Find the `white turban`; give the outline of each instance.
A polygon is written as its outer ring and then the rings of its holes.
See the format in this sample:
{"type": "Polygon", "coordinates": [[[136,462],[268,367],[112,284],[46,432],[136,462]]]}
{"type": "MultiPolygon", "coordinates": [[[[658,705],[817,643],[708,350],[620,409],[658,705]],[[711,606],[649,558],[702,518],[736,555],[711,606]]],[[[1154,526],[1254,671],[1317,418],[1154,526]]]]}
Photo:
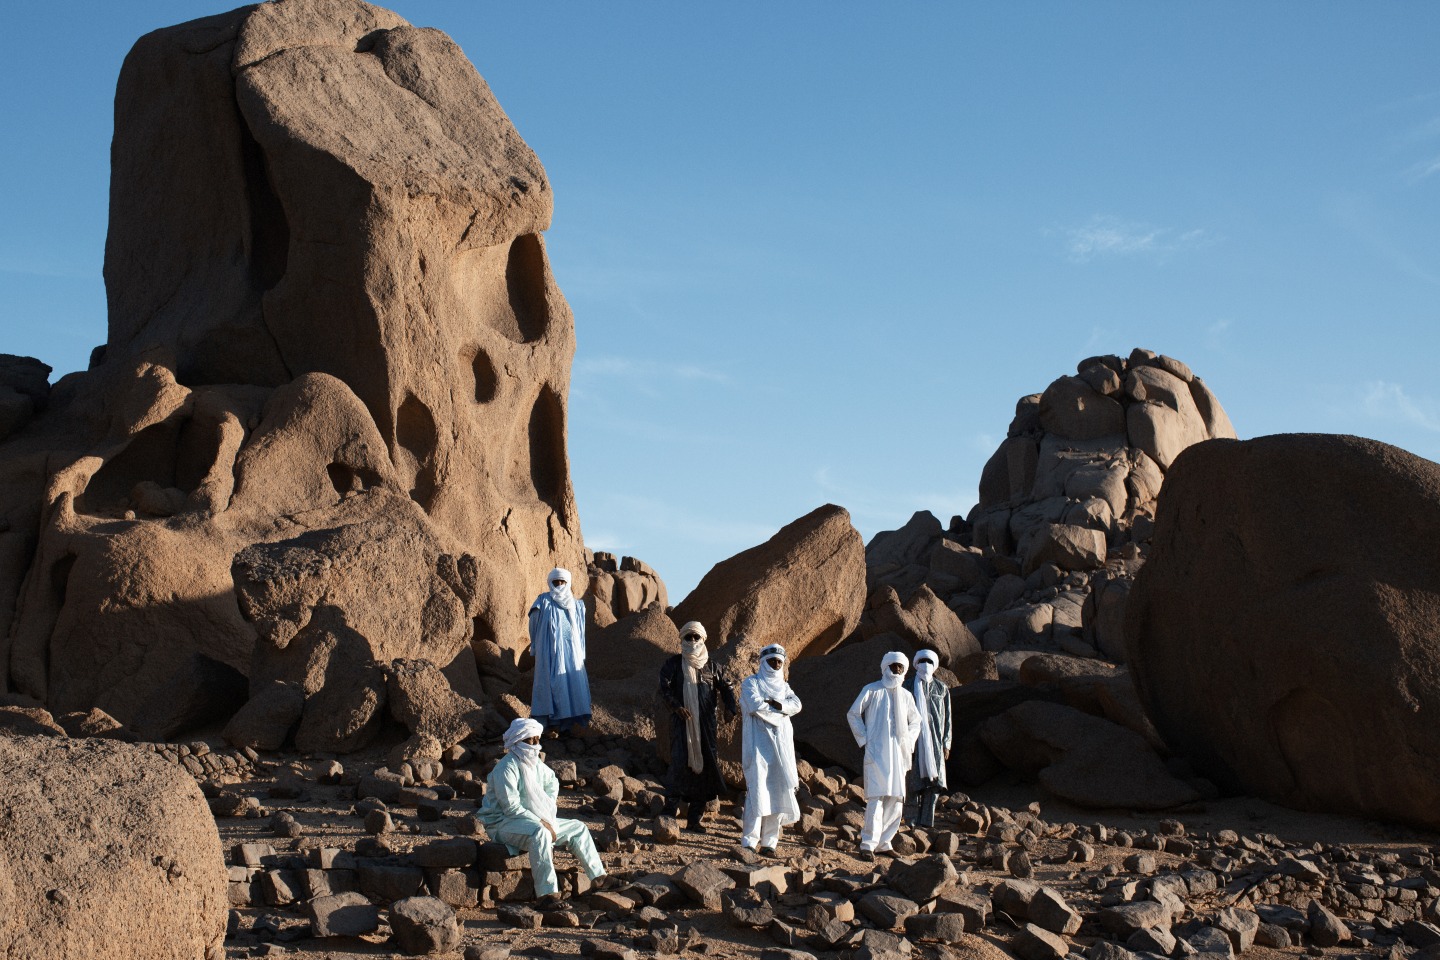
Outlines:
{"type": "Polygon", "coordinates": [[[503,737],[503,743],[507,750],[512,749],[515,745],[529,738],[541,736],[544,728],[541,723],[531,718],[517,718],[508,727],[503,737]]]}
{"type": "Polygon", "coordinates": [[[503,740],[507,750],[519,759],[521,778],[520,788],[525,797],[527,808],[544,822],[552,824],[557,816],[557,806],[555,800],[544,791],[539,775],[540,749],[538,745],[524,742],[529,738],[540,736],[544,729],[539,722],[530,718],[516,718],[505,733],[503,740]]]}
{"type": "Polygon", "coordinates": [[[882,660],[881,669],[882,679],[887,689],[897,688],[903,680],[904,673],[908,670],[909,659],[903,652],[893,651],[886,654],[882,660]],[[905,668],[897,674],[890,671],[889,667],[897,662],[905,668]]]}
{"type": "MultiPolygon", "coordinates": [[[[583,630],[578,607],[572,592],[573,580],[569,571],[563,568],[556,567],[550,571],[547,580],[550,598],[568,612],[572,630],[572,642],[577,644],[583,630]],[[564,581],[558,586],[554,586],[557,580],[564,581]]],[[[583,663],[583,652],[579,657],[583,663]]]]}
{"type": "Polygon", "coordinates": [[[758,686],[766,699],[784,700],[787,688],[784,676],[784,661],[788,660],[784,647],[779,644],[772,644],[760,650],[757,672],[758,686]],[[773,657],[783,660],[780,668],[771,667],[767,661],[773,657]]]}

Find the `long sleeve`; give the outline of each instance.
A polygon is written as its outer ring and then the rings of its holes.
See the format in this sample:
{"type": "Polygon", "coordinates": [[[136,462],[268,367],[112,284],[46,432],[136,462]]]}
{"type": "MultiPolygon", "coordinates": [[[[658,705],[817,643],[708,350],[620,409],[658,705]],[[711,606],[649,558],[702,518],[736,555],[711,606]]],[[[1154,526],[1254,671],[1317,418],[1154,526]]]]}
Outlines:
{"type": "Polygon", "coordinates": [[[802,708],[802,704],[798,697],[791,688],[787,685],[785,697],[781,701],[781,713],[787,717],[792,717],[800,712],[802,708]]]}
{"type": "Polygon", "coordinates": [[[727,717],[732,717],[740,714],[740,708],[731,683],[728,677],[717,668],[715,672],[714,688],[717,695],[717,699],[723,706],[727,717]]]}
{"type": "Polygon", "coordinates": [[[552,769],[546,764],[542,763],[538,765],[541,772],[540,775],[542,779],[542,788],[547,795],[553,800],[558,799],[558,795],[559,785],[558,778],[552,769]]]}
{"type": "Polygon", "coordinates": [[[902,711],[906,718],[906,727],[904,744],[907,755],[913,753],[920,734],[920,726],[924,722],[920,714],[912,693],[907,690],[902,690],[904,707],[902,711]]]}
{"type": "Polygon", "coordinates": [[[858,745],[863,748],[867,745],[867,733],[863,715],[863,711],[868,691],[862,689],[847,714],[847,719],[853,735],[858,745]]]}
{"type": "Polygon", "coordinates": [[[740,707],[745,715],[759,716],[763,710],[767,709],[766,702],[759,689],[759,684],[748,679],[741,684],[740,707]]]}
{"type": "Polygon", "coordinates": [[[944,686],[941,701],[941,716],[943,748],[948,754],[952,745],[952,709],[950,689],[944,686]]]}
{"type": "Polygon", "coordinates": [[[672,657],[662,665],[660,675],[659,696],[672,713],[678,713],[683,706],[683,702],[675,691],[676,684],[675,680],[679,667],[679,657],[672,657]]]}

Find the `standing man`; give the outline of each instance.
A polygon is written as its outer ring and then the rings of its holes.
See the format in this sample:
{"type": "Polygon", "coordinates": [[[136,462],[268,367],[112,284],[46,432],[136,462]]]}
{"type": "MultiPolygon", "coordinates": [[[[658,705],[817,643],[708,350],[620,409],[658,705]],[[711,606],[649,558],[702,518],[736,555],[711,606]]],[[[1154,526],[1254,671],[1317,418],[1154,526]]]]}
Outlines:
{"type": "Polygon", "coordinates": [[[702,819],[706,803],[728,793],[720,771],[717,752],[718,706],[724,705],[727,718],[739,712],[731,683],[709,659],[705,629],[701,623],[692,621],[681,627],[681,653],[666,660],[661,668],[659,695],[669,711],[671,756],[667,780],[667,814],[678,815],[680,802],[688,803],[687,830],[704,834],[702,819]]]}
{"type": "Polygon", "coordinates": [[[588,726],[591,718],[591,699],[586,669],[585,610],[583,601],[573,596],[571,574],[563,568],[554,568],[548,576],[549,591],[539,595],[529,611],[528,628],[535,665],[530,715],[557,733],[568,733],[573,724],[588,726]]]}
{"type": "Polygon", "coordinates": [[[561,901],[553,859],[554,847],[569,848],[593,882],[607,875],[586,825],[579,820],[559,818],[557,812],[558,781],[553,771],[543,762],[540,747],[541,724],[532,719],[516,718],[503,736],[507,754],[499,760],[487,780],[486,794],[477,815],[491,838],[506,845],[513,856],[523,850],[528,852],[536,894],[543,905],[550,906],[561,901]]]}
{"type": "Polygon", "coordinates": [[[873,861],[877,852],[890,852],[892,840],[900,825],[908,770],[920,729],[920,717],[913,695],[902,686],[909,659],[901,652],[889,652],[882,660],[881,679],[864,687],[848,712],[847,718],[858,745],[864,749],[864,771],[867,805],[860,846],[860,860],[873,861]]]}
{"type": "Polygon", "coordinates": [[[919,785],[916,823],[923,827],[933,827],[937,798],[947,787],[945,762],[951,750],[951,707],[949,689],[942,681],[934,678],[939,656],[932,650],[925,650],[916,655],[913,694],[920,716],[920,730],[917,742],[915,770],[919,785]]]}
{"type": "Polygon", "coordinates": [[[787,655],[782,645],[772,644],[761,650],[757,672],[742,682],[741,699],[743,712],[742,759],[747,788],[741,846],[757,850],[763,856],[775,856],[781,828],[800,819],[797,798],[798,779],[791,718],[801,710],[801,702],[786,681],[783,670],[787,655]]]}

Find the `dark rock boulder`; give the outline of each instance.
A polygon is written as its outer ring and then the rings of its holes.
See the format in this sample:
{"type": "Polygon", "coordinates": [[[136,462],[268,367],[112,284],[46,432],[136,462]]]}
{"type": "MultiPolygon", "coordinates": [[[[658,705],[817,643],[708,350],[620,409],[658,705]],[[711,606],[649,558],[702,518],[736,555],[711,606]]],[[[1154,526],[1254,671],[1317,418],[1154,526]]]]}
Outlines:
{"type": "Polygon", "coordinates": [[[1440,826],[1440,574],[1440,465],[1374,440],[1334,435],[1279,435],[1247,441],[1216,441],[1188,449],[1174,461],[1160,498],[1153,554],[1134,585],[1125,626],[1128,662],[1146,709],[1169,745],[1220,786],[1253,792],[1286,805],[1401,820],[1433,828],[1440,826]]]}

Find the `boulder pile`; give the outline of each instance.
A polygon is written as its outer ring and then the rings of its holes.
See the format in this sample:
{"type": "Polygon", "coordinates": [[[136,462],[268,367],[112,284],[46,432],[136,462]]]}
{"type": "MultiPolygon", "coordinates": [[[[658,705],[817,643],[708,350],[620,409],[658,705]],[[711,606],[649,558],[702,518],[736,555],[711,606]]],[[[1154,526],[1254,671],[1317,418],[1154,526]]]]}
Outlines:
{"type": "MultiPolygon", "coordinates": [[[[871,679],[885,650],[938,650],[942,679],[953,685],[956,745],[949,763],[952,780],[978,785],[1006,767],[1038,777],[1053,794],[1083,805],[1164,808],[1195,799],[1215,788],[1184,768],[1177,779],[1154,754],[1165,746],[1141,707],[1126,670],[1125,609],[1131,585],[1149,552],[1159,491],[1180,450],[1204,440],[1235,436],[1218,398],[1181,361],[1138,348],[1127,357],[1099,356],[1080,361],[1076,375],[1058,378],[1042,393],[1021,398],[1006,439],[984,467],[976,508],[947,526],[923,510],[898,530],[878,533],[865,548],[867,604],[859,629],[823,662],[797,664],[793,680],[799,695],[851,697],[871,679]]],[[[842,716],[802,715],[796,718],[797,739],[815,756],[853,768],[859,759],[842,716]]]]}

